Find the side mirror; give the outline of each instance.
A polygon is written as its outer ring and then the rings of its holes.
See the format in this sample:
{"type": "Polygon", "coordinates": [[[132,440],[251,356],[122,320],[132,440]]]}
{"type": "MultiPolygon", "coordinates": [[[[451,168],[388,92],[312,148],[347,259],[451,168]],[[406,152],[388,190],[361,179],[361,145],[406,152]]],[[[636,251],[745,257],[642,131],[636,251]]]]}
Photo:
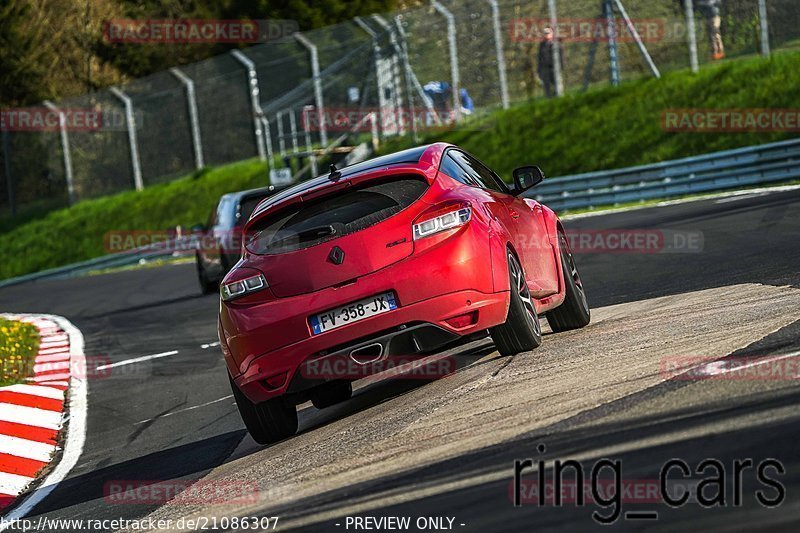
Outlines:
{"type": "Polygon", "coordinates": [[[513,179],[515,187],[514,195],[518,195],[543,181],[545,177],[543,171],[537,166],[525,166],[517,168],[513,172],[513,179]]]}

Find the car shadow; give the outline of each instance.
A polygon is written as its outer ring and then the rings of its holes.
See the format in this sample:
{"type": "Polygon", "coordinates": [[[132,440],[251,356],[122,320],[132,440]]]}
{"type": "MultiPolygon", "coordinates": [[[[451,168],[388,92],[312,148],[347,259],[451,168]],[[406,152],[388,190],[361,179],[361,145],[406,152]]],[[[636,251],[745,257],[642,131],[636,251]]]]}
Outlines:
{"type": "MultiPolygon", "coordinates": [[[[158,508],[160,504],[119,505],[106,500],[106,487],[109,482],[132,481],[154,482],[172,480],[195,481],[216,467],[241,457],[260,452],[272,446],[261,446],[256,443],[232,457],[246,435],[246,430],[242,429],[159,451],[133,459],[74,475],[60,483],[52,493],[36,506],[32,515],[36,516],[70,509],[70,517],[75,517],[74,507],[93,501],[90,518],[114,517],[131,518],[145,515],[158,508]]],[[[427,357],[453,356],[456,366],[454,372],[432,379],[385,379],[358,386],[352,399],[327,409],[319,410],[309,405],[300,406],[301,430],[287,441],[293,439],[391,399],[406,394],[431,382],[495,359],[486,359],[495,349],[489,338],[480,340],[427,357]]]]}

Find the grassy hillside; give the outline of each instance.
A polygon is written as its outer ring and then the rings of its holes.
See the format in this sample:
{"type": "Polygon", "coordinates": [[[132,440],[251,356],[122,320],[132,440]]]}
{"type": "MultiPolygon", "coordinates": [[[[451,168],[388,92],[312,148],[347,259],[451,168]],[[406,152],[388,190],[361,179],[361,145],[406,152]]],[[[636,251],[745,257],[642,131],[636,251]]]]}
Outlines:
{"type": "MultiPolygon", "coordinates": [[[[460,145],[480,158],[508,180],[514,167],[526,164],[539,164],[547,175],[555,176],[655,162],[732,148],[770,142],[796,136],[788,133],[668,133],[661,129],[661,114],[667,108],[796,108],[800,100],[800,52],[775,54],[771,59],[753,58],[708,67],[694,75],[688,72],[669,73],[660,80],[648,79],[628,83],[617,89],[609,87],[582,94],[572,94],[557,100],[535,101],[493,114],[474,123],[472,130],[432,132],[423,137],[424,142],[440,140],[460,145]]],[[[409,140],[403,139],[385,146],[384,150],[388,151],[409,146],[409,140]]]]}
{"type": "MultiPolygon", "coordinates": [[[[800,53],[782,53],[767,59],[756,58],[714,65],[695,75],[688,72],[668,74],[661,80],[649,79],[548,101],[534,101],[479,119],[460,131],[428,132],[423,141],[443,140],[459,144],[495,168],[505,178],[515,166],[531,163],[540,164],[548,175],[553,176],[660,161],[707,152],[774,141],[794,135],[782,133],[733,133],[719,134],[665,133],[661,127],[661,111],[670,108],[745,108],[754,107],[793,108],[800,102],[800,53]]],[[[80,203],[71,208],[59,210],[0,234],[4,261],[0,262],[1,279],[103,255],[103,235],[110,230],[168,229],[180,224],[186,227],[205,220],[222,193],[268,184],[265,164],[250,160],[203,171],[169,183],[80,203]]],[[[385,145],[384,152],[411,145],[410,139],[399,139],[385,145]]]]}
{"type": "Polygon", "coordinates": [[[267,165],[256,160],[248,160],[216,168],[208,169],[169,183],[146,188],[142,192],[130,191],[111,196],[81,202],[72,207],[51,212],[41,219],[35,220],[0,235],[0,249],[4,250],[4,260],[0,265],[0,279],[6,278],[104,255],[104,234],[109,231],[142,230],[162,230],[181,225],[186,228],[205,221],[221,195],[228,192],[268,185],[267,165]]]}

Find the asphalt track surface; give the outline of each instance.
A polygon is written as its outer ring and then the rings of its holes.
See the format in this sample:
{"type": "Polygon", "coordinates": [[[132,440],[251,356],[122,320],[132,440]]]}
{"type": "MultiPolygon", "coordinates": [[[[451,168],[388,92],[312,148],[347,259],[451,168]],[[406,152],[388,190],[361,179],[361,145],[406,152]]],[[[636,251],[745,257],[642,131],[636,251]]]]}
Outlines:
{"type": "Polygon", "coordinates": [[[540,350],[510,358],[499,357],[488,338],[458,349],[460,372],[436,381],[399,380],[360,384],[352,400],[322,411],[301,405],[299,435],[270,447],[259,447],[247,437],[232,398],[216,339],[217,298],[200,295],[192,265],[152,268],[67,280],[30,283],[0,290],[0,311],[62,314],[84,332],[87,356],[105,364],[176,350],[176,354],[116,368],[90,379],[87,444],[76,468],[29,516],[66,519],[167,518],[210,516],[280,516],[278,530],[352,531],[346,517],[409,516],[413,525],[418,517],[451,517],[455,531],[585,530],[597,527],[591,512],[609,510],[595,505],[512,505],[510,494],[514,459],[552,460],[575,458],[588,470],[602,456],[621,460],[625,480],[657,480],[661,464],[672,458],[682,458],[693,468],[705,458],[719,458],[731,480],[733,459],[779,459],[787,473],[772,475],[786,487],[786,499],[774,509],[757,504],[754,495],[759,488],[772,498],[776,493],[745,473],[743,505],[734,507],[730,493],[725,505],[708,510],[693,502],[675,510],[661,503],[625,503],[623,511],[657,511],[657,520],[621,516],[610,528],[657,530],[683,528],[735,530],[769,527],[774,530],[795,529],[800,519],[800,388],[798,379],[674,380],[663,372],[664,357],[767,357],[800,351],[800,191],[794,190],[678,204],[572,220],[567,229],[634,229],[702,232],[702,250],[688,253],[589,253],[577,257],[593,311],[593,324],[581,331],[546,336],[540,350]],[[111,504],[103,496],[108,481],[196,479],[256,482],[264,495],[254,502],[219,505],[111,504]]]}

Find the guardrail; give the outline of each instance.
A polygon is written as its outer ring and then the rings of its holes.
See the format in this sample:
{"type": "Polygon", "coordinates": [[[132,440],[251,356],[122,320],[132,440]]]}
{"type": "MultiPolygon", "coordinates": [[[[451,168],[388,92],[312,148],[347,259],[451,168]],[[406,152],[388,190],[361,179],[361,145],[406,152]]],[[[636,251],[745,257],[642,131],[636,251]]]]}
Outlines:
{"type": "MultiPolygon", "coordinates": [[[[800,179],[800,138],[787,141],[713,153],[660,163],[620,169],[551,178],[534,188],[526,196],[534,198],[559,211],[589,208],[656,199],[666,199],[693,193],[730,190],[752,185],[782,182],[800,179]]],[[[43,279],[55,279],[76,276],[95,270],[131,265],[139,262],[173,255],[178,247],[184,250],[190,248],[193,236],[188,235],[163,243],[152,245],[123,253],[113,254],[78,263],[0,281],[0,288],[21,283],[43,279]]]]}
{"type": "Polygon", "coordinates": [[[0,288],[43,279],[60,279],[74,277],[98,270],[134,265],[143,261],[149,261],[182,254],[187,255],[194,244],[195,236],[190,235],[118,253],[111,254],[88,260],[3,280],[0,280],[0,288]],[[177,248],[183,252],[176,252],[177,248]]]}
{"type": "Polygon", "coordinates": [[[800,138],[786,141],[712,153],[693,157],[634,167],[566,176],[549,179],[533,189],[526,196],[537,199],[559,212],[657,199],[667,199],[695,193],[725,191],[753,185],[783,182],[800,179],[800,138]]]}

